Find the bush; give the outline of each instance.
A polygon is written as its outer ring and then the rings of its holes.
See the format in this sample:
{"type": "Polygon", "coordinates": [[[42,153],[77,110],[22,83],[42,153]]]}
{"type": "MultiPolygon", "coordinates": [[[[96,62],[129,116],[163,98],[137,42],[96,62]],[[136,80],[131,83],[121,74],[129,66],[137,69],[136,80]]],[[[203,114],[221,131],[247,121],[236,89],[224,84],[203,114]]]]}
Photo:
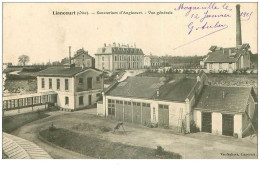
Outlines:
{"type": "Polygon", "coordinates": [[[55,131],[57,129],[54,125],[53,122],[52,124],[49,128],[49,131],[55,131]]]}
{"type": "Polygon", "coordinates": [[[101,127],[98,127],[100,131],[104,133],[105,132],[113,131],[112,130],[112,128],[104,126],[99,126],[101,127]]]}
{"type": "Polygon", "coordinates": [[[164,154],[165,152],[163,148],[164,147],[158,146],[157,147],[157,148],[155,152],[156,155],[160,155],[159,156],[164,154]]]}
{"type": "Polygon", "coordinates": [[[191,120],[190,125],[190,129],[191,133],[195,133],[200,131],[198,127],[197,128],[196,124],[194,120],[191,120]]]}

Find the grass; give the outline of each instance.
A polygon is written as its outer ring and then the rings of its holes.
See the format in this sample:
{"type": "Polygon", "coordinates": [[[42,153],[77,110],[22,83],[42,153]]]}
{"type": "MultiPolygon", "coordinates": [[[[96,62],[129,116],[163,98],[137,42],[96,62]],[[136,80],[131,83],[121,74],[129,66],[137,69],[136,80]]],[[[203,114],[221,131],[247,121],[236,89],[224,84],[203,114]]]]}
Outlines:
{"type": "Polygon", "coordinates": [[[105,159],[180,159],[181,157],[180,155],[175,153],[164,151],[157,151],[156,149],[152,149],[144,147],[127,145],[125,144],[114,142],[99,138],[94,135],[84,135],[65,129],[61,128],[57,128],[56,130],[51,131],[47,129],[40,132],[40,136],[46,140],[54,144],[66,149],[86,155],[91,157],[105,159]]]}
{"type": "Polygon", "coordinates": [[[29,113],[21,114],[13,116],[3,117],[2,118],[2,128],[3,132],[5,132],[9,133],[28,123],[33,122],[33,121],[48,117],[50,115],[44,114],[46,113],[31,112],[29,113]]]}

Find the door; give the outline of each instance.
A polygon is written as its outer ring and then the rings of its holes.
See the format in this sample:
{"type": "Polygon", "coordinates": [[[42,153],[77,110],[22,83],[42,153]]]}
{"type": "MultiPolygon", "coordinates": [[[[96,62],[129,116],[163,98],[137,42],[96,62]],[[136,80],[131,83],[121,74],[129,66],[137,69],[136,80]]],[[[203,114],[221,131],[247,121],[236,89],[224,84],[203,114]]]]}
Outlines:
{"type": "Polygon", "coordinates": [[[203,112],[202,115],[202,132],[205,132],[212,133],[212,117],[211,113],[205,112],[203,112]]]}
{"type": "Polygon", "coordinates": [[[147,125],[151,123],[151,111],[150,104],[146,103],[143,103],[142,106],[142,121],[143,125],[147,125]]]}
{"type": "Polygon", "coordinates": [[[167,105],[159,105],[158,118],[158,127],[161,128],[169,128],[169,106],[167,105]]]}
{"type": "Polygon", "coordinates": [[[137,124],[141,124],[141,103],[135,102],[133,102],[133,122],[137,124]]]}
{"type": "Polygon", "coordinates": [[[88,95],[88,100],[90,106],[92,103],[92,96],[90,95],[88,95]]]}
{"type": "Polygon", "coordinates": [[[121,101],[117,100],[116,103],[116,108],[115,112],[116,120],[121,121],[123,121],[123,101],[121,101]]]}
{"type": "Polygon", "coordinates": [[[87,85],[88,89],[92,89],[92,78],[87,78],[87,85]]]}
{"type": "Polygon", "coordinates": [[[124,104],[124,121],[128,122],[132,122],[132,106],[130,101],[125,101],[124,104]]]}
{"type": "Polygon", "coordinates": [[[222,114],[222,135],[231,136],[233,136],[234,130],[234,116],[229,114],[222,114]]]}

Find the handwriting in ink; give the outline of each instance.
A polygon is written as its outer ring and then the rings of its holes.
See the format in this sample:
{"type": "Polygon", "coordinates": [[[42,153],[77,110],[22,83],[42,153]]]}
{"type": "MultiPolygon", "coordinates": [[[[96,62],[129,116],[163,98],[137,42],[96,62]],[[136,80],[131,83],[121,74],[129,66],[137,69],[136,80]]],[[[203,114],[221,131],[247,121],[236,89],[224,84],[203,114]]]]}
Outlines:
{"type": "Polygon", "coordinates": [[[205,12],[204,12],[203,16],[204,15],[201,19],[200,22],[203,22],[205,19],[210,18],[228,18],[232,16],[229,14],[223,13],[225,14],[209,14],[209,11],[208,10],[205,12]]]}
{"type": "Polygon", "coordinates": [[[184,5],[186,4],[182,3],[180,4],[179,4],[178,8],[174,8],[175,11],[179,11],[183,10],[187,11],[185,15],[186,16],[188,16],[191,12],[193,10],[216,10],[220,8],[215,4],[217,3],[209,3],[208,5],[204,6],[186,6],[184,5]]]}
{"type": "Polygon", "coordinates": [[[213,25],[209,25],[208,22],[206,22],[202,25],[197,27],[195,27],[193,22],[191,22],[188,26],[189,30],[188,35],[189,35],[191,34],[193,30],[202,30],[211,29],[222,28],[226,28],[229,26],[225,24],[220,24],[220,22],[218,21],[213,25]]]}
{"type": "Polygon", "coordinates": [[[241,12],[240,15],[242,21],[246,21],[250,20],[251,16],[252,16],[253,12],[241,12]]]}

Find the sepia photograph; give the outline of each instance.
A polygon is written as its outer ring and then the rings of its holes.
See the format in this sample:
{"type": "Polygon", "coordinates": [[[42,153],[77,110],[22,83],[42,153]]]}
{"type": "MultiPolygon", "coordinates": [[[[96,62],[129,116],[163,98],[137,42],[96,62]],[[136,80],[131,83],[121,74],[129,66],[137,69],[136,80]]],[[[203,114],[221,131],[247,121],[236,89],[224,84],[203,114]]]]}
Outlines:
{"type": "Polygon", "coordinates": [[[2,159],[169,159],[258,159],[258,2],[170,2],[165,3],[153,2],[123,3],[49,2],[2,2],[2,159]]]}

